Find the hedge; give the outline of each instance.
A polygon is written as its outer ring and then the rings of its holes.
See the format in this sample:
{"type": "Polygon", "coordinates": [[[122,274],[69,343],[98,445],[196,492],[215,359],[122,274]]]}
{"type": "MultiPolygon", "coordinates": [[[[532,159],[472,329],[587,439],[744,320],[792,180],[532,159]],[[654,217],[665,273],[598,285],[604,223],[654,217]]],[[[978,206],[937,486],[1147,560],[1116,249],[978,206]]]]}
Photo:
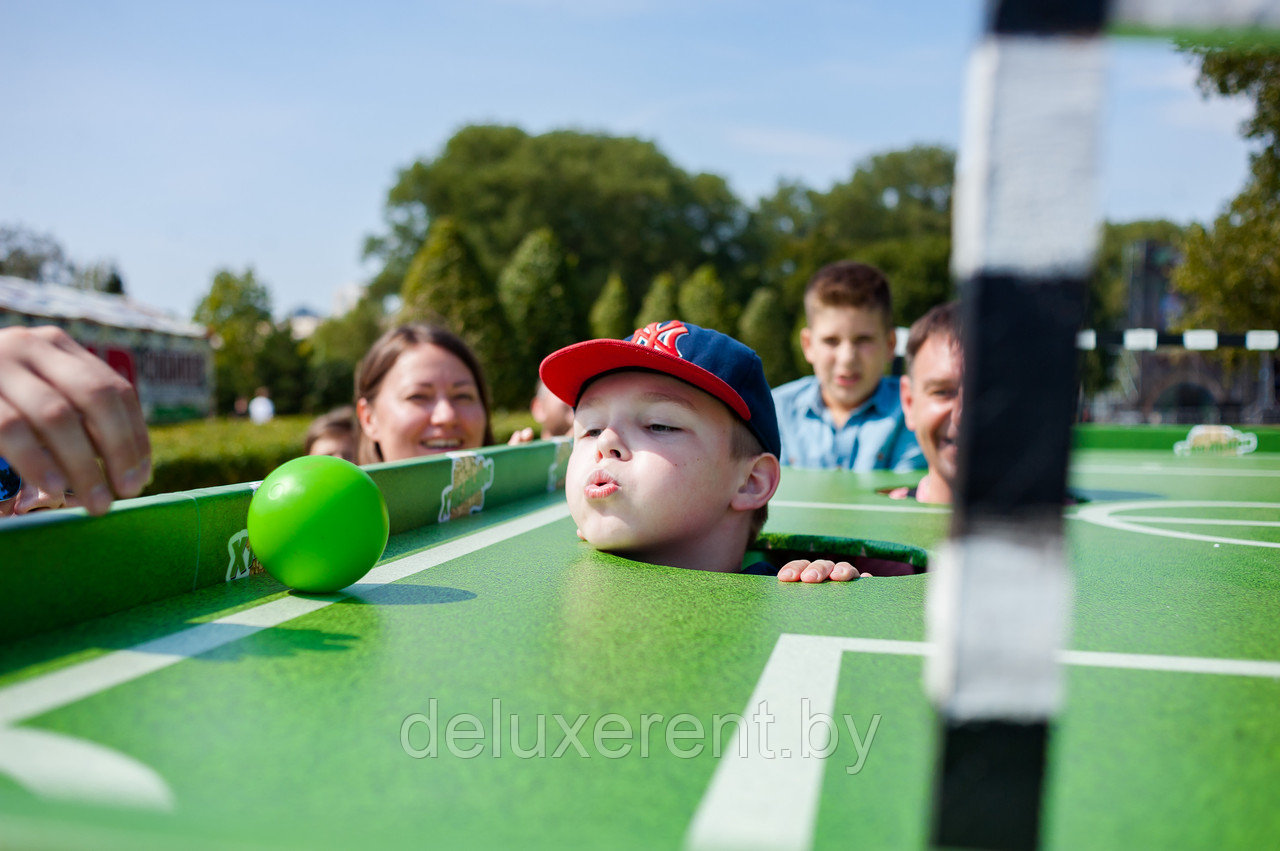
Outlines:
{"type": "MultiPolygon", "coordinates": [[[[262,480],[275,467],[301,454],[306,430],[312,419],[309,415],[279,416],[264,425],[256,425],[244,418],[215,418],[178,424],[153,426],[150,430],[153,454],[153,479],[144,494],[148,495],[262,480]]],[[[528,411],[497,411],[493,418],[495,438],[503,444],[516,429],[534,425],[528,411]]]]}

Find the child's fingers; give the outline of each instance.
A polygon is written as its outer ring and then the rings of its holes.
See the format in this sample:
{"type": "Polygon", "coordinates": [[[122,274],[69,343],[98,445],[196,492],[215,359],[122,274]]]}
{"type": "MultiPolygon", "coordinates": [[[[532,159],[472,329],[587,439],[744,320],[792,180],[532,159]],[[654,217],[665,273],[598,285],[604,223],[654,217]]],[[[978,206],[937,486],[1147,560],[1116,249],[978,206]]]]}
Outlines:
{"type": "Polygon", "coordinates": [[[824,559],[812,561],[809,566],[801,573],[801,581],[808,583],[820,583],[826,580],[830,575],[835,566],[834,562],[824,559]]]}
{"type": "Polygon", "coordinates": [[[784,582],[793,582],[799,580],[802,572],[811,563],[807,560],[800,559],[789,562],[782,567],[778,574],[778,580],[784,582]]]}
{"type": "Polygon", "coordinates": [[[835,564],[829,577],[831,581],[850,581],[858,578],[858,571],[848,562],[842,561],[835,564]]]}

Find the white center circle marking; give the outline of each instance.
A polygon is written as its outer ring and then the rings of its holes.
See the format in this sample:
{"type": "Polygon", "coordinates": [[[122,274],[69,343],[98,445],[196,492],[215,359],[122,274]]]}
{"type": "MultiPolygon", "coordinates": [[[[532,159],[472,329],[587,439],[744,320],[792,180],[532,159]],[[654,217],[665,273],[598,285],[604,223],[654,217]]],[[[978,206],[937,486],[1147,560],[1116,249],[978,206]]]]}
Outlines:
{"type": "MultiPolygon", "coordinates": [[[[1252,510],[1273,510],[1280,516],[1280,503],[1199,501],[1148,500],[1144,501],[1093,504],[1083,507],[1074,516],[1100,526],[1155,536],[1209,542],[1273,548],[1280,548],[1280,542],[1276,542],[1206,535],[1165,528],[1155,528],[1144,523],[1167,524],[1184,523],[1188,525],[1200,525],[1210,522],[1199,518],[1155,517],[1126,518],[1114,516],[1119,512],[1159,509],[1211,509],[1230,508],[1252,510]]],[[[1272,520],[1215,521],[1215,525],[1273,527],[1277,524],[1272,520]]]]}

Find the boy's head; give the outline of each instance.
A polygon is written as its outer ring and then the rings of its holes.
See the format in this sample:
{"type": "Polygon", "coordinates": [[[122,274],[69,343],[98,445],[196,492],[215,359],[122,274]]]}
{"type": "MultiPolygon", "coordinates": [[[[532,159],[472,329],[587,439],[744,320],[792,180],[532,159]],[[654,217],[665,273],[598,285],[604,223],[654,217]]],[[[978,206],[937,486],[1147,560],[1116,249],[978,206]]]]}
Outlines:
{"type": "Polygon", "coordinates": [[[805,358],[813,367],[821,389],[823,400],[839,424],[873,394],[893,357],[896,336],[892,323],[891,297],[888,281],[877,268],[848,260],[825,266],[816,273],[807,285],[804,300],[807,325],[801,331],[801,345],[805,358]]]}
{"type": "Polygon", "coordinates": [[[582,537],[597,548],[660,564],[727,571],[736,570],[748,544],[758,532],[779,479],[780,438],[772,397],[758,355],[728,335],[675,320],[650,324],[624,340],[591,340],[561,349],[544,359],[540,376],[550,391],[574,407],[574,444],[566,482],[568,502],[582,537]]]}
{"type": "Polygon", "coordinates": [[[923,481],[920,492],[922,501],[951,503],[957,471],[958,440],[963,404],[963,357],[958,303],[953,301],[932,308],[911,326],[906,347],[906,374],[900,378],[900,395],[906,424],[914,433],[928,464],[927,485],[923,481]]]}

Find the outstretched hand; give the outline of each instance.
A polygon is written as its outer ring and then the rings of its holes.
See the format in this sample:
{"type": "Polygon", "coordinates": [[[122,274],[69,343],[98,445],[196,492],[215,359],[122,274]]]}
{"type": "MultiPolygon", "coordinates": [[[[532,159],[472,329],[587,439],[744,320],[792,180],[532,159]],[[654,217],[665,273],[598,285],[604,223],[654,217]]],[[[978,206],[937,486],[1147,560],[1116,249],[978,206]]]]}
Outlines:
{"type": "Polygon", "coordinates": [[[57,327],[0,327],[0,454],[23,476],[51,493],[72,490],[91,514],[105,514],[113,497],[138,496],[151,476],[150,443],[138,398],[131,384],[57,327]]]}

